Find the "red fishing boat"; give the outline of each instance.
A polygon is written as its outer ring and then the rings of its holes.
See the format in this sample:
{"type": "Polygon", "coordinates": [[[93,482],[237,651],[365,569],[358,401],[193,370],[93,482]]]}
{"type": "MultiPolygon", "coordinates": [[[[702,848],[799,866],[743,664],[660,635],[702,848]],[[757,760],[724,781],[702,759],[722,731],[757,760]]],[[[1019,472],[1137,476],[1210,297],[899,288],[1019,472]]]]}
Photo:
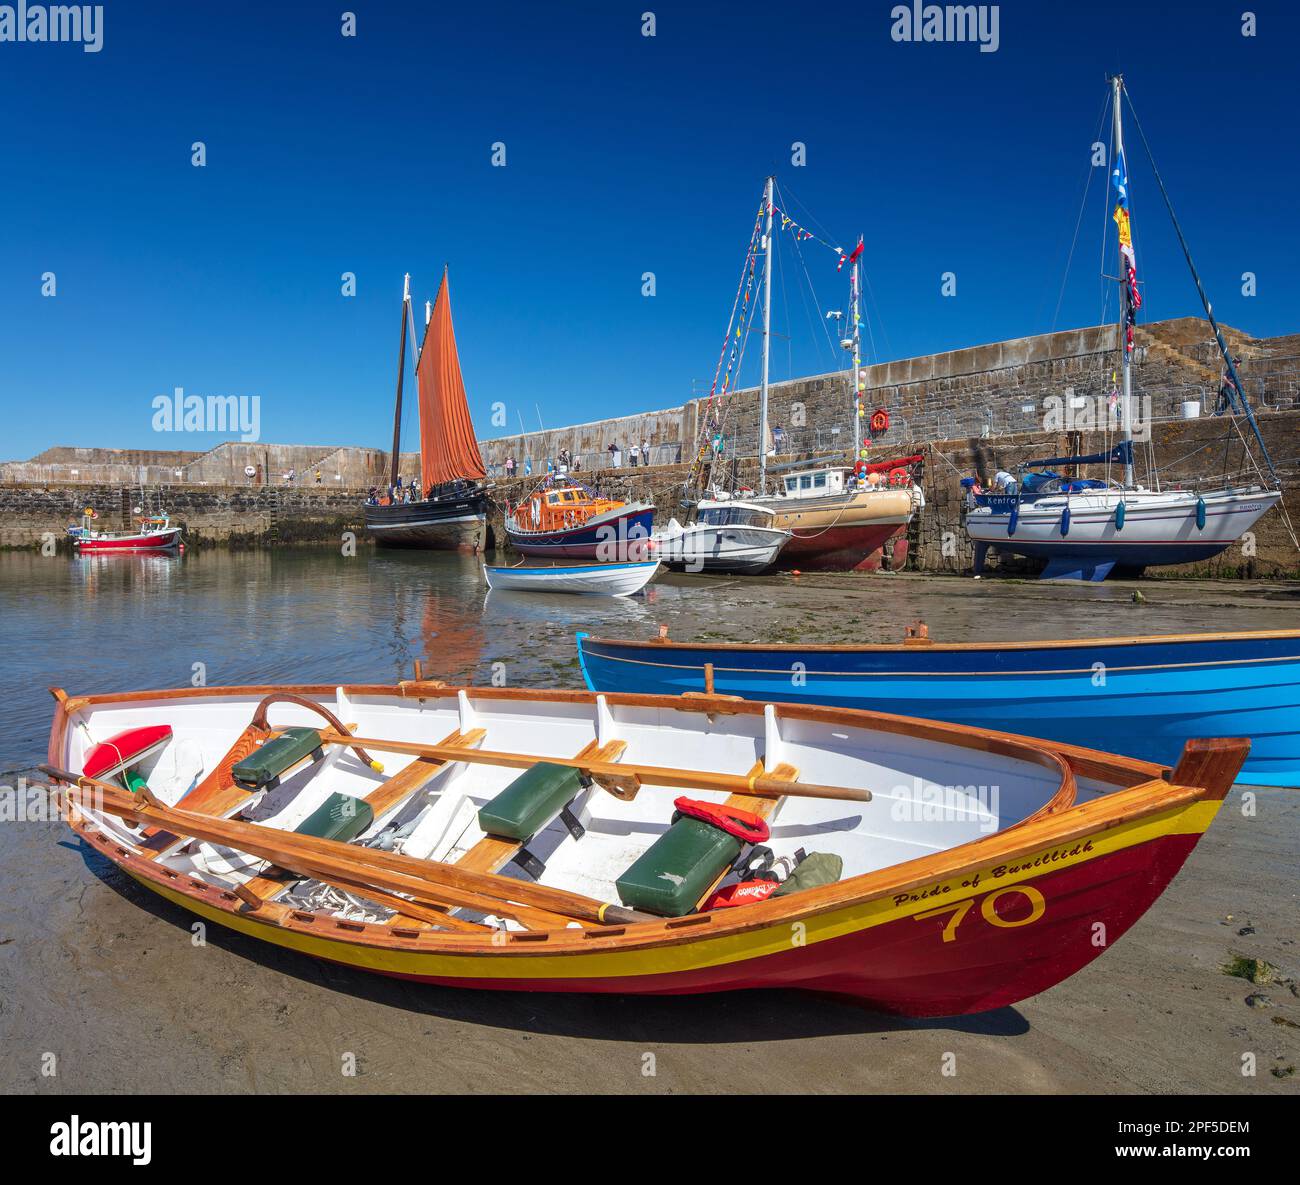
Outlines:
{"type": "Polygon", "coordinates": [[[182,527],[171,525],[167,513],[140,518],[140,530],[130,533],[97,532],[89,525],[98,517],[90,510],[83,518],[82,526],[68,526],[67,531],[75,550],[80,554],[111,552],[173,553],[183,551],[182,527]]]}

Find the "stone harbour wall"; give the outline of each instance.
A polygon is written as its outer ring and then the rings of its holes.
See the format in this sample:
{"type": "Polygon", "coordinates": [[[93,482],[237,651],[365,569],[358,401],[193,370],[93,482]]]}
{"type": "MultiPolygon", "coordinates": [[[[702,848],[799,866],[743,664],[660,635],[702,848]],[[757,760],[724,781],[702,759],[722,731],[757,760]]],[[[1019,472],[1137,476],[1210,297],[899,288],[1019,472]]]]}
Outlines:
{"type": "MultiPolygon", "coordinates": [[[[1114,326],[1094,326],[864,366],[865,411],[888,410],[891,428],[874,442],[883,449],[972,437],[1003,437],[1041,429],[1047,397],[1078,401],[1103,398],[1115,385],[1116,333],[1114,326]]],[[[293,468],[300,484],[313,481],[318,470],[325,486],[360,490],[388,484],[388,453],[381,449],[333,445],[296,445],[226,441],[205,452],[55,447],[29,460],[0,463],[0,482],[278,486],[293,468]]],[[[676,407],[482,440],[480,445],[490,476],[503,477],[508,457],[540,476],[564,448],[588,474],[610,467],[609,445],[619,446],[626,466],[632,443],[649,444],[654,466],[688,462],[696,450],[707,401],[694,399],[676,407]]],[[[1222,372],[1216,344],[1203,320],[1187,318],[1149,323],[1135,333],[1134,392],[1150,399],[1150,414],[1157,423],[1182,419],[1186,404],[1197,404],[1205,415],[1213,409],[1222,372]]],[[[781,431],[775,443],[781,453],[848,452],[853,426],[852,377],[847,370],[771,384],[769,424],[781,431]]],[[[1300,408],[1300,334],[1260,340],[1225,326],[1229,348],[1242,359],[1239,370],[1253,404],[1268,412],[1300,408]]],[[[726,457],[755,457],[758,450],[758,391],[744,388],[729,395],[723,430],[726,457]]],[[[407,478],[419,471],[418,454],[403,452],[399,471],[407,478]]]]}
{"type": "MultiPolygon", "coordinates": [[[[365,540],[363,502],[354,490],[176,486],[149,492],[144,509],[151,514],[165,508],[174,522],[184,527],[187,547],[211,546],[250,547],[292,543],[339,543],[345,531],[355,531],[359,542],[365,540]]],[[[127,530],[135,525],[135,508],[142,506],[139,488],[110,485],[26,485],[0,484],[0,549],[40,547],[49,535],[66,551],[65,530],[69,524],[79,524],[85,507],[97,511],[96,528],[104,530],[127,530]]]]}
{"type": "MultiPolygon", "coordinates": [[[[268,546],[289,543],[339,544],[345,531],[355,532],[359,544],[365,544],[363,496],[358,490],[308,486],[239,487],[175,486],[148,491],[148,510],[164,508],[185,527],[188,546],[268,546]]],[[[938,441],[895,440],[890,448],[899,454],[922,453],[926,508],[910,526],[909,569],[955,575],[970,570],[973,555],[964,531],[962,477],[977,474],[987,483],[996,471],[1038,457],[1102,451],[1109,441],[1102,433],[1032,433],[938,441]]],[[[0,484],[0,548],[38,547],[47,533],[62,541],[67,523],[77,521],[84,506],[94,506],[106,530],[130,527],[141,495],[138,486],[0,484]]],[[[1154,425],[1151,446],[1162,465],[1165,486],[1213,477],[1222,471],[1226,451],[1233,469],[1241,463],[1242,450],[1230,420],[1211,417],[1154,425]]],[[[1272,510],[1256,525],[1253,556],[1236,547],[1203,564],[1151,569],[1152,575],[1236,578],[1300,577],[1300,553],[1292,546],[1281,513],[1272,510]]],[[[605,496],[655,504],[658,524],[685,513],[680,505],[690,466],[677,464],[606,469],[576,476],[605,496]]],[[[1259,413],[1261,431],[1288,488],[1284,501],[1293,522],[1300,523],[1300,410],[1259,413]]],[[[494,479],[489,541],[504,546],[504,503],[525,497],[536,478],[494,479]]],[[[989,567],[1015,573],[1030,570],[1024,561],[991,553],[989,567]]],[[[741,482],[756,481],[757,459],[748,457],[738,464],[741,482]]],[[[771,465],[816,458],[814,453],[772,457],[771,465]]],[[[1138,480],[1144,480],[1143,448],[1139,446],[1138,480]]]]}

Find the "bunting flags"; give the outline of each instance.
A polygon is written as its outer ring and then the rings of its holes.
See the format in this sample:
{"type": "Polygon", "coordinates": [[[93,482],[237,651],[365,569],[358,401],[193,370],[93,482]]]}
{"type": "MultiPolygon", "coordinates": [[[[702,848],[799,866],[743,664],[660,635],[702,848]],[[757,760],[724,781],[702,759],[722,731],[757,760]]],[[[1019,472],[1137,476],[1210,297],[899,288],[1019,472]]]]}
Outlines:
{"type": "Polygon", "coordinates": [[[840,270],[846,262],[856,262],[865,248],[862,237],[852,253],[847,253],[800,224],[774,204],[762,202],[759,208],[732,310],[731,320],[725,333],[713,380],[703,407],[696,464],[702,463],[710,454],[709,438],[721,429],[722,406],[743,361],[747,329],[755,314],[758,271],[757,262],[763,250],[763,218],[769,214],[776,224],[774,228],[793,235],[796,242],[816,241],[836,254],[840,270]]]}
{"type": "Polygon", "coordinates": [[[725,334],[709,396],[709,410],[705,421],[713,419],[713,405],[728,391],[733,372],[737,366],[743,346],[744,327],[747,322],[757,273],[756,264],[761,239],[762,221],[766,208],[760,204],[733,306],[731,321],[725,334]]]}
{"type": "Polygon", "coordinates": [[[828,242],[799,224],[786,213],[773,204],[771,208],[772,215],[779,218],[780,229],[784,231],[793,230],[796,241],[813,240],[827,247],[841,257],[841,263],[845,257],[845,253],[839,248],[828,242]]]}
{"type": "Polygon", "coordinates": [[[1113,217],[1117,227],[1122,266],[1124,270],[1125,292],[1123,321],[1125,328],[1125,350],[1131,353],[1133,348],[1136,312],[1141,306],[1142,300],[1137,281],[1130,214],[1128,207],[1126,163],[1122,151],[1116,154],[1112,178],[1113,186],[1116,192],[1116,204],[1113,217]]]}

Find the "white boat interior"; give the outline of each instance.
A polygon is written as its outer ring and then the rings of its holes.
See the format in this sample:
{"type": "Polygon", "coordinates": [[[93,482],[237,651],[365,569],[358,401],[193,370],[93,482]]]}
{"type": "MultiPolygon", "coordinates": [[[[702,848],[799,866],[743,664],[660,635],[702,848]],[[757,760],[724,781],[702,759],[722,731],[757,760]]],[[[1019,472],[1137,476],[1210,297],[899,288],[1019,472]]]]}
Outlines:
{"type": "MultiPolygon", "coordinates": [[[[870,802],[785,795],[769,814],[770,847],[778,858],[803,849],[842,857],[843,881],[1003,831],[1044,808],[1060,789],[1065,767],[1049,747],[961,745],[961,729],[936,739],[948,726],[927,726],[925,736],[913,733],[916,723],[845,723],[852,713],[793,707],[734,705],[736,711],[712,712],[686,698],[600,696],[422,688],[407,693],[337,688],[332,695],[304,688],[299,693],[331,710],[356,737],[436,746],[454,735],[473,738],[472,748],[570,760],[593,744],[625,743],[617,762],[750,777],[759,762],[766,771],[792,765],[800,783],[871,790],[870,802]]],[[[185,796],[217,768],[249,725],[265,689],[226,690],[202,694],[167,693],[82,706],[75,711],[64,738],[63,766],[80,773],[93,746],[128,729],[167,723],[173,736],[141,766],[150,790],[161,802],[186,808],[185,796]]],[[[525,845],[535,865],[504,864],[500,872],[616,902],[616,880],[669,828],[677,795],[723,803],[728,795],[716,790],[675,789],[647,783],[627,802],[594,783],[583,788],[567,807],[582,833],[557,813],[525,845]]],[[[478,814],[521,775],[521,768],[461,761],[443,765],[408,796],[385,808],[353,842],[424,859],[455,863],[486,838],[478,814]]],[[[377,773],[344,744],[326,744],[318,758],[287,772],[279,784],[224,812],[270,829],[293,830],[334,794],[364,799],[419,758],[370,747],[386,768],[377,773]]],[[[160,864],[212,884],[230,887],[265,873],[268,863],[217,844],[180,838],[156,856],[160,864]]],[[[311,882],[289,881],[285,901],[356,920],[384,920],[392,910],[311,882]]],[[[320,716],[293,702],[269,707],[270,728],[324,727],[320,716]]],[[[99,826],[133,849],[141,846],[143,832],[111,814],[87,811],[99,826]]],[[[1078,802],[1117,787],[1077,777],[1078,802]]],[[[517,924],[460,909],[459,917],[513,927],[517,924]]]]}

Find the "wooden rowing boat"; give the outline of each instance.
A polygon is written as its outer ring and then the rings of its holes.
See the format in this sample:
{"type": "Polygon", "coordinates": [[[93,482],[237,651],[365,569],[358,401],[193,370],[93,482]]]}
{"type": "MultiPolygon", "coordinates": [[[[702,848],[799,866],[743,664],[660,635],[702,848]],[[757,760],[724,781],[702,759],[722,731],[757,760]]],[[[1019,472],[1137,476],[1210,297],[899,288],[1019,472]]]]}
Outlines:
{"type": "Polygon", "coordinates": [[[882,1010],[916,1016],[963,1014],[1012,1004],[1067,978],[1118,939],[1163,891],[1214,817],[1249,748],[1246,740],[1192,740],[1173,773],[1148,763],[996,732],[847,709],[748,703],[719,695],[656,696],[452,687],[425,681],[385,685],[196,688],[71,697],[58,689],[46,773],[59,782],[67,819],[80,838],[147,888],[202,918],[316,958],[413,980],[472,988],[582,992],[687,993],[782,985],[851,994],[882,1010]],[[150,748],[119,785],[81,774],[95,748],[132,729],[169,725],[168,743],[150,748]],[[803,851],[807,857],[774,895],[739,906],[708,908],[754,868],[791,866],[803,851]],[[811,866],[835,871],[790,891],[811,866]]]}

